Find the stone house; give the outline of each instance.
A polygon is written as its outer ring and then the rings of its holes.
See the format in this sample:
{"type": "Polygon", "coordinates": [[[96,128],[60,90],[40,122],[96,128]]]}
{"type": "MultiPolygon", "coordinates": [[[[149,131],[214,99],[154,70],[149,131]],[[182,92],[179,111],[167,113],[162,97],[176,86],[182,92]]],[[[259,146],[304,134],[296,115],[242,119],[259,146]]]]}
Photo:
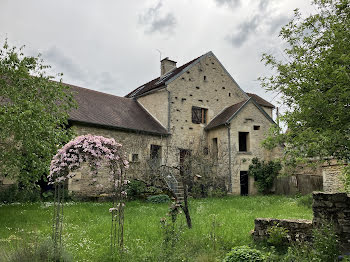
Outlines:
{"type": "MultiPolygon", "coordinates": [[[[148,159],[156,160],[159,165],[178,166],[180,171],[185,159],[193,152],[195,147],[201,147],[204,153],[217,160],[221,168],[220,175],[226,178],[228,191],[233,194],[255,194],[254,179],[246,174],[252,158],[256,157],[266,160],[272,159],[278,152],[270,152],[262,148],[261,143],[273,122],[272,113],[274,106],[257,95],[244,92],[212,52],[209,52],[179,67],[176,66],[176,62],[166,58],[161,61],[161,75],[147,83],[135,89],[124,97],[120,97],[75,86],[71,86],[79,107],[71,112],[69,122],[75,129],[78,135],[87,134],[101,135],[115,138],[118,142],[122,143],[131,163],[131,168],[140,165],[148,159]]],[[[69,183],[69,190],[79,194],[86,194],[89,190],[89,182],[83,168],[69,183]]]]}

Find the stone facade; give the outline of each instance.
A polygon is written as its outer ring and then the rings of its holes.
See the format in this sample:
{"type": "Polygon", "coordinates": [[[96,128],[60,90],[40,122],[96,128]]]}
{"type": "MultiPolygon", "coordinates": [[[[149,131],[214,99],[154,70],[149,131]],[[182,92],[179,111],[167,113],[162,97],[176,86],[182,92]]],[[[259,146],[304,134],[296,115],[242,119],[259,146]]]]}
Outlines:
{"type": "MultiPolygon", "coordinates": [[[[169,136],[152,136],[147,134],[85,126],[76,126],[77,134],[95,134],[114,138],[125,146],[125,150],[130,156],[131,161],[133,154],[138,154],[138,163],[131,163],[132,175],[137,175],[134,167],[147,160],[150,156],[150,148],[151,144],[160,146],[162,164],[170,166],[180,166],[180,151],[185,150],[192,153],[206,150],[211,154],[216,151],[218,171],[220,176],[227,178],[227,190],[234,194],[241,194],[242,174],[246,176],[251,159],[255,157],[266,160],[273,159],[281,151],[268,152],[262,148],[261,144],[273,122],[271,118],[272,112],[272,107],[260,107],[257,103],[250,102],[226,125],[222,125],[210,130],[205,130],[206,126],[226,108],[243,101],[247,101],[249,97],[238,85],[215,56],[210,52],[201,57],[196,63],[177,74],[162,87],[153,89],[133,98],[169,132],[169,136]],[[201,108],[206,120],[202,123],[192,123],[193,107],[201,108]],[[247,132],[247,150],[239,152],[239,132],[247,132]]],[[[245,186],[246,194],[257,194],[253,177],[248,177],[245,186]]],[[[166,59],[161,63],[170,62],[163,74],[167,75],[175,65],[173,61],[166,59]]],[[[77,188],[79,183],[84,178],[80,177],[78,181],[70,182],[70,189],[77,188]]],[[[80,187],[81,192],[85,191],[86,185],[80,187]]]]}

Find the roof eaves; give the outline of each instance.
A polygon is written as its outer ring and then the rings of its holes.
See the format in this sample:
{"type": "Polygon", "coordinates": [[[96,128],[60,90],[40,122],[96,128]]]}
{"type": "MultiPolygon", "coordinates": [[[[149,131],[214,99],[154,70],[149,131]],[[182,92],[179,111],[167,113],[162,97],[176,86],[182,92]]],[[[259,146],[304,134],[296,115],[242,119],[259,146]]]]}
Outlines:
{"type": "Polygon", "coordinates": [[[112,125],[107,125],[96,123],[71,119],[68,119],[69,122],[78,124],[91,126],[108,128],[111,129],[116,130],[127,131],[135,133],[141,133],[153,135],[162,136],[169,136],[170,134],[171,133],[165,132],[165,133],[149,131],[145,130],[141,130],[130,128],[121,127],[112,125]]]}

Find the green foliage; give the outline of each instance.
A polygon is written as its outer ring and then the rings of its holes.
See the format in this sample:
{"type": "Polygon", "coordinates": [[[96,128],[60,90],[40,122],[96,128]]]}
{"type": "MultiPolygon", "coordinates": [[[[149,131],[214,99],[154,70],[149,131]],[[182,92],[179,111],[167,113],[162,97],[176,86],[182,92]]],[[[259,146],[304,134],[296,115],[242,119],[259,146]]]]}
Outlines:
{"type": "Polygon", "coordinates": [[[223,261],[224,262],[261,262],[265,261],[265,257],[262,252],[256,249],[251,248],[247,246],[240,246],[232,249],[226,256],[223,261]]]}
{"type": "Polygon", "coordinates": [[[37,57],[24,56],[23,51],[24,47],[18,48],[8,46],[7,39],[0,50],[0,161],[0,174],[12,177],[26,187],[32,186],[43,177],[48,174],[50,161],[57,150],[59,148],[70,140],[72,136],[72,132],[66,129],[68,113],[75,105],[72,94],[70,94],[68,87],[59,82],[51,81],[55,78],[47,74],[47,70],[51,67],[44,64],[39,54],[37,57]]]}
{"type": "Polygon", "coordinates": [[[269,244],[275,247],[280,250],[281,250],[286,247],[286,246],[288,243],[288,238],[287,240],[288,234],[288,230],[282,227],[281,228],[278,224],[276,225],[271,227],[267,230],[268,236],[269,234],[267,241],[269,244]]]}
{"type": "Polygon", "coordinates": [[[313,198],[312,194],[308,194],[306,195],[297,197],[297,201],[298,205],[303,206],[310,208],[312,208],[313,198]]]}
{"type": "Polygon", "coordinates": [[[300,243],[296,243],[288,249],[287,253],[283,259],[284,262],[307,262],[311,261],[318,262],[333,262],[338,261],[339,251],[339,246],[338,239],[334,231],[334,227],[330,224],[325,223],[321,226],[313,231],[313,243],[311,244],[306,242],[300,243]]]}
{"type": "Polygon", "coordinates": [[[54,262],[58,261],[63,262],[68,262],[73,261],[71,255],[65,251],[61,250],[55,254],[54,252],[54,248],[53,244],[51,240],[48,239],[42,242],[36,243],[31,246],[26,244],[18,248],[10,254],[6,254],[3,261],[6,262],[30,262],[34,261],[39,262],[54,262]]]}
{"type": "Polygon", "coordinates": [[[270,190],[273,185],[275,179],[278,175],[282,167],[281,168],[281,163],[278,161],[268,161],[270,162],[266,163],[263,161],[261,161],[257,158],[253,158],[252,163],[249,167],[249,175],[253,176],[259,192],[265,194],[269,193],[270,190]]]}
{"type": "Polygon", "coordinates": [[[339,254],[339,243],[338,238],[335,232],[334,227],[332,224],[327,223],[323,223],[321,226],[313,231],[313,247],[316,252],[318,257],[319,257],[320,261],[337,261],[337,258],[339,254]]]}
{"type": "Polygon", "coordinates": [[[263,87],[280,93],[287,110],[281,117],[288,127],[288,132],[281,134],[278,129],[273,130],[273,139],[266,140],[266,145],[273,146],[282,142],[286,145],[285,151],[287,159],[292,159],[296,160],[307,157],[333,157],[339,160],[350,161],[350,115],[349,111],[350,99],[350,29],[350,6],[348,0],[313,0],[316,13],[305,18],[296,9],[294,19],[280,30],[280,36],[287,44],[283,56],[280,60],[272,55],[264,54],[262,60],[276,71],[275,76],[260,78],[263,87]]]}
{"type": "MultiPolygon", "coordinates": [[[[312,210],[296,204],[295,199],[283,196],[270,195],[268,196],[251,196],[247,197],[231,196],[220,198],[190,199],[191,215],[195,225],[191,230],[187,229],[184,214],[178,215],[176,223],[181,231],[181,235],[176,242],[173,259],[167,260],[163,254],[164,250],[164,236],[159,221],[169,210],[169,204],[154,204],[142,201],[128,201],[125,210],[125,253],[122,261],[178,261],[199,262],[204,257],[214,257],[217,261],[221,261],[233,246],[248,245],[252,243],[250,232],[254,225],[254,218],[259,217],[274,217],[312,219],[312,210]],[[209,234],[214,233],[217,240],[215,250],[209,234]],[[213,213],[217,216],[216,221],[220,226],[213,225],[213,213]]],[[[110,251],[110,239],[106,237],[111,231],[111,213],[107,212],[111,206],[111,202],[66,202],[64,206],[64,232],[62,236],[66,251],[74,256],[74,261],[108,261],[106,256],[110,251]]],[[[49,237],[52,232],[52,203],[48,202],[0,204],[0,262],[4,251],[14,251],[7,245],[16,246],[21,246],[27,243],[31,245],[40,242],[35,240],[29,242],[28,237],[36,235],[41,238],[49,237]]],[[[171,223],[171,216],[166,216],[168,223],[171,223]]]]}
{"type": "Polygon", "coordinates": [[[35,202],[40,200],[40,188],[37,186],[31,187],[25,188],[27,187],[19,187],[18,184],[14,184],[12,185],[11,185],[7,188],[1,190],[0,193],[0,203],[7,203],[22,202],[20,203],[29,202],[35,202]]]}
{"type": "Polygon", "coordinates": [[[133,199],[139,199],[143,198],[143,196],[146,190],[146,186],[144,182],[137,180],[131,180],[129,184],[127,186],[126,193],[127,191],[128,198],[133,199]]]}
{"type": "Polygon", "coordinates": [[[147,199],[148,202],[159,204],[160,203],[165,203],[170,202],[170,198],[169,196],[164,194],[160,194],[160,195],[149,196],[147,199]]]}
{"type": "Polygon", "coordinates": [[[348,165],[343,168],[341,177],[340,177],[344,187],[344,190],[349,193],[350,193],[350,166],[348,165]]]}

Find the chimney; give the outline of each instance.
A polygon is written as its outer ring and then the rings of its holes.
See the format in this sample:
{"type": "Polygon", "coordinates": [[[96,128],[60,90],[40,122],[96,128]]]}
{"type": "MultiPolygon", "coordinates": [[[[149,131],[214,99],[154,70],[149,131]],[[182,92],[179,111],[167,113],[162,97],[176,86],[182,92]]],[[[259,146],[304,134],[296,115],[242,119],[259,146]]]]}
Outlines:
{"type": "Polygon", "coordinates": [[[167,57],[161,60],[161,76],[162,76],[175,68],[176,68],[176,64],[177,62],[171,60],[167,57]]]}

